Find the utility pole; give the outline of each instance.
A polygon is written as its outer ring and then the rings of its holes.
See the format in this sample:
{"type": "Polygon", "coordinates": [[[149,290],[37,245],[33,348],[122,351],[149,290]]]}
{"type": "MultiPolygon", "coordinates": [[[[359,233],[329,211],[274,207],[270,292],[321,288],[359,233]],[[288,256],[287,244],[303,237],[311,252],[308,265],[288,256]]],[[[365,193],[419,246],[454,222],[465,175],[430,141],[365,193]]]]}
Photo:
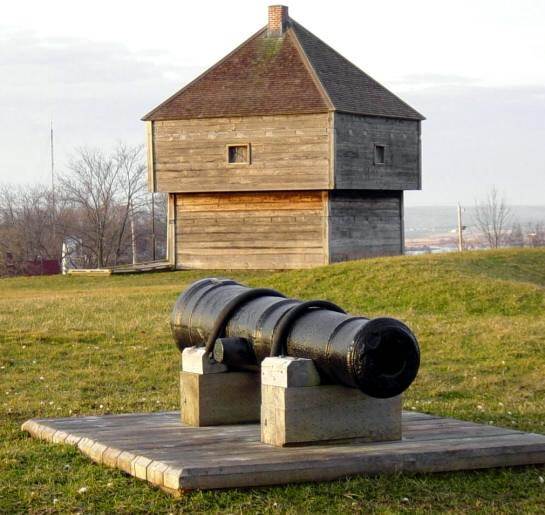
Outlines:
{"type": "MultiPolygon", "coordinates": [[[[51,118],[50,129],[50,148],[51,170],[51,191],[52,213],[52,241],[54,250],[57,243],[56,238],[56,204],[55,181],[55,173],[54,150],[54,139],[53,122],[51,118]]],[[[53,257],[57,255],[55,250],[53,257]]],[[[62,249],[61,251],[61,260],[62,258],[62,249]]]]}
{"type": "Polygon", "coordinates": [[[151,229],[152,235],[151,233],[152,245],[152,261],[156,261],[156,249],[155,226],[155,211],[154,196],[154,192],[152,192],[151,195],[151,229]]]}
{"type": "Polygon", "coordinates": [[[464,249],[463,234],[464,227],[462,224],[462,209],[460,203],[458,203],[457,206],[457,222],[458,244],[458,249],[461,253],[464,249]]]}
{"type": "Polygon", "coordinates": [[[134,212],[132,202],[130,204],[130,218],[131,240],[132,262],[133,266],[137,264],[137,254],[135,233],[134,220],[134,212]]]}
{"type": "Polygon", "coordinates": [[[54,140],[53,123],[51,119],[50,132],[50,147],[51,169],[51,186],[53,198],[53,204],[55,204],[55,182],[54,159],[54,140]]]}

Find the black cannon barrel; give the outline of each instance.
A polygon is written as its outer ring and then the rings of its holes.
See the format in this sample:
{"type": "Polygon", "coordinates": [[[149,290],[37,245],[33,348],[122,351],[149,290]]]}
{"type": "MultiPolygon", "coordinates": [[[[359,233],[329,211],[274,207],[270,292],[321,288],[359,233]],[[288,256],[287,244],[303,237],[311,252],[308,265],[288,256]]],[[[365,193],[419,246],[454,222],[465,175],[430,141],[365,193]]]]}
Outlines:
{"type": "Polygon", "coordinates": [[[269,355],[286,355],[313,359],[323,381],[358,388],[367,395],[379,398],[388,398],[399,394],[409,387],[417,375],[420,362],[419,346],[415,336],[406,325],[395,319],[383,317],[373,319],[347,314],[339,307],[325,301],[304,302],[286,298],[275,290],[249,288],[229,279],[207,278],[193,283],[177,299],[171,317],[172,334],[180,351],[189,346],[206,346],[208,351],[221,361],[239,368],[254,368],[269,355]]]}

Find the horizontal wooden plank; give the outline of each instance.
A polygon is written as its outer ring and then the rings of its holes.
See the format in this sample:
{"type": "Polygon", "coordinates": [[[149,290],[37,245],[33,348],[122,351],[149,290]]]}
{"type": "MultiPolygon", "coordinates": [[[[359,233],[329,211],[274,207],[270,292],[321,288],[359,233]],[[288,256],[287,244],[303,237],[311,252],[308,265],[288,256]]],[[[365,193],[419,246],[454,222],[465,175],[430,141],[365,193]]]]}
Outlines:
{"type": "MultiPolygon", "coordinates": [[[[322,114],[301,114],[297,115],[275,115],[245,116],[210,118],[205,120],[201,119],[188,119],[181,122],[188,127],[202,127],[204,121],[206,127],[222,127],[230,124],[236,128],[239,123],[249,127],[253,126],[258,127],[279,127],[291,125],[294,123],[304,126],[308,123],[308,126],[315,126],[320,123],[324,123],[325,127],[327,118],[322,114]]],[[[175,128],[179,127],[180,121],[176,120],[170,120],[166,121],[155,121],[154,124],[161,127],[166,128],[170,127],[175,128]]]]}
{"type": "Polygon", "coordinates": [[[271,175],[277,176],[286,173],[286,169],[295,171],[302,176],[320,176],[319,171],[320,167],[328,166],[328,159],[318,156],[314,153],[304,153],[295,157],[287,155],[265,157],[266,161],[256,161],[252,164],[230,165],[226,168],[223,156],[215,158],[211,156],[204,157],[200,155],[198,159],[188,159],[181,161],[170,159],[163,161],[156,165],[156,173],[178,173],[180,178],[187,179],[194,177],[194,172],[199,171],[204,174],[204,178],[211,177],[219,177],[227,180],[235,171],[244,171],[248,177],[261,177],[271,175]]]}
{"type": "Polygon", "coordinates": [[[315,252],[308,251],[303,254],[299,252],[295,253],[289,253],[287,248],[282,253],[277,250],[273,253],[260,249],[240,251],[236,253],[231,252],[227,249],[223,252],[219,251],[211,255],[200,253],[182,253],[178,254],[178,261],[180,268],[214,269],[233,270],[249,270],[253,269],[274,270],[280,270],[298,268],[310,268],[323,265],[323,252],[317,248],[315,252]]]}
{"type": "MultiPolygon", "coordinates": [[[[300,152],[311,151],[324,151],[324,137],[327,133],[323,128],[318,130],[292,131],[285,133],[281,131],[255,131],[247,135],[238,132],[235,137],[230,132],[223,134],[231,138],[228,144],[240,142],[245,144],[251,139],[252,152],[260,154],[267,152],[276,154],[281,152],[286,153],[285,144],[296,144],[300,152]]],[[[164,155],[182,157],[204,155],[225,155],[225,145],[218,145],[214,143],[223,136],[221,132],[208,133],[204,135],[189,135],[185,134],[169,135],[157,135],[156,142],[157,148],[161,149],[164,155]],[[184,151],[183,155],[179,154],[180,150],[184,151]]]]}
{"type": "Polygon", "coordinates": [[[270,248],[244,246],[237,248],[235,252],[228,247],[211,249],[207,248],[185,249],[180,250],[177,254],[180,258],[195,260],[201,257],[205,259],[215,258],[220,259],[225,262],[227,268],[237,268],[236,263],[237,259],[244,260],[250,258],[257,261],[261,260],[265,260],[273,262],[277,260],[281,263],[282,259],[286,259],[289,262],[296,262],[307,263],[310,261],[314,262],[322,258],[323,254],[321,247],[315,247],[305,248],[303,253],[301,248],[287,247],[281,249],[274,247],[270,248]]]}
{"type": "Polygon", "coordinates": [[[98,276],[107,276],[112,274],[112,269],[108,268],[104,268],[100,269],[69,269],[68,272],[69,275],[77,275],[98,276]]]}
{"type": "Polygon", "coordinates": [[[286,215],[289,213],[293,216],[297,216],[314,215],[319,213],[323,207],[321,200],[317,201],[311,200],[307,201],[300,198],[294,198],[292,202],[281,203],[269,202],[265,200],[261,203],[257,200],[251,203],[242,198],[242,202],[232,201],[204,204],[203,203],[193,204],[179,203],[179,212],[191,217],[199,217],[214,218],[220,216],[229,212],[229,216],[235,216],[238,214],[258,218],[278,216],[279,211],[286,212],[281,214],[286,215]]]}
{"type": "MultiPolygon", "coordinates": [[[[186,225],[180,227],[176,234],[178,238],[183,238],[186,243],[191,242],[217,242],[218,238],[224,241],[231,241],[234,239],[239,242],[255,240],[256,241],[270,241],[270,230],[268,225],[246,224],[241,224],[240,229],[233,230],[232,226],[226,227],[203,227],[186,225]]],[[[284,240],[321,242],[322,231],[320,227],[310,225],[306,227],[298,227],[296,233],[288,229],[276,232],[276,240],[284,240]]]]}
{"type": "Polygon", "coordinates": [[[216,233],[224,233],[243,234],[254,231],[261,234],[271,234],[271,224],[278,226],[277,234],[287,232],[291,232],[295,226],[298,231],[309,231],[321,226],[322,217],[286,216],[271,216],[255,218],[248,216],[234,215],[231,217],[224,215],[216,217],[198,217],[186,218],[183,224],[179,224],[176,231],[177,235],[189,234],[203,232],[216,233]]]}
{"type": "MultiPolygon", "coordinates": [[[[232,223],[228,225],[224,219],[223,225],[217,225],[215,220],[210,219],[208,227],[201,227],[197,225],[180,225],[176,233],[177,237],[183,238],[186,243],[193,241],[215,242],[222,241],[232,242],[236,241],[241,242],[253,239],[266,241],[271,238],[270,222],[261,224],[245,223],[241,220],[238,225],[232,223]]],[[[294,219],[286,223],[275,232],[275,240],[287,239],[298,240],[307,240],[317,242],[321,244],[322,232],[321,224],[311,224],[297,227],[294,219]]]]}
{"type": "MultiPolygon", "coordinates": [[[[224,192],[223,186],[216,181],[210,180],[200,182],[194,181],[190,184],[184,183],[184,188],[180,187],[180,183],[177,179],[169,180],[168,181],[163,179],[162,184],[166,187],[165,191],[178,192],[197,192],[202,191],[206,185],[206,191],[213,192],[224,192]]],[[[290,190],[290,188],[299,189],[297,181],[293,181],[289,187],[286,183],[279,184],[273,180],[264,180],[259,183],[263,187],[263,191],[283,191],[290,190]]],[[[243,180],[231,182],[232,191],[248,192],[257,191],[251,181],[243,180]]],[[[320,181],[305,181],[305,189],[310,190],[323,190],[325,187],[324,183],[320,181]]]]}
{"type": "Polygon", "coordinates": [[[185,248],[191,247],[191,251],[182,251],[181,254],[199,254],[201,249],[208,250],[213,254],[222,249],[228,249],[233,257],[239,254],[239,250],[243,251],[250,250],[254,251],[264,249],[262,250],[283,249],[297,247],[298,253],[305,252],[310,249],[319,249],[321,255],[324,251],[319,239],[298,239],[270,241],[265,239],[261,241],[249,238],[244,240],[240,239],[235,243],[221,242],[192,239],[186,239],[185,248]]]}

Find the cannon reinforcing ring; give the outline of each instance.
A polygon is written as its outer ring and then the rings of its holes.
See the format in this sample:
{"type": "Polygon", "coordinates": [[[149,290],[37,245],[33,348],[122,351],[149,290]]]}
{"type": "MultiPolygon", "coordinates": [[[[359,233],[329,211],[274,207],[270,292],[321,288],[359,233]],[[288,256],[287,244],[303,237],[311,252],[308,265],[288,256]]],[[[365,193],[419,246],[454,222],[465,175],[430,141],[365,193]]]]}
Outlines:
{"type": "Polygon", "coordinates": [[[295,306],[285,313],[274,332],[270,354],[271,357],[287,355],[287,338],[294,322],[304,314],[309,311],[315,309],[326,309],[346,315],[346,311],[337,305],[331,302],[322,300],[307,301],[295,306]]]}
{"type": "Polygon", "coordinates": [[[222,336],[229,320],[236,310],[248,302],[260,297],[269,296],[285,298],[285,295],[275,290],[267,288],[257,288],[245,291],[231,300],[220,312],[213,327],[205,346],[206,353],[209,355],[212,353],[216,340],[222,336]]]}

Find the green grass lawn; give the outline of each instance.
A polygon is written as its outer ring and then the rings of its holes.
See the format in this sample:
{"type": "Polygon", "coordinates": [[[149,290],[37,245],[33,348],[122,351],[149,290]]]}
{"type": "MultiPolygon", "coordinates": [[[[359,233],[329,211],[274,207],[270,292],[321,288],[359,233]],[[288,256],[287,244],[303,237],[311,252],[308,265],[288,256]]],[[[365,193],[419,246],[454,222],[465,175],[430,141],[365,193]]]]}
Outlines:
{"type": "Polygon", "coordinates": [[[203,276],[229,276],[254,286],[269,286],[301,299],[324,298],[339,304],[351,312],[373,316],[386,314],[406,321],[420,340],[423,363],[417,380],[405,394],[405,408],[545,434],[545,250],[512,250],[451,255],[388,258],[354,262],[303,271],[274,272],[181,272],[105,277],[57,277],[0,279],[0,512],[142,512],[213,511],[244,512],[399,512],[451,511],[544,512],[545,503],[545,466],[453,473],[351,478],[327,483],[256,489],[190,493],[178,500],[120,472],[95,465],[72,447],[49,444],[31,439],[19,427],[27,418],[168,410],[177,409],[179,355],[169,336],[169,315],[173,302],[187,284],[203,276]]]}

